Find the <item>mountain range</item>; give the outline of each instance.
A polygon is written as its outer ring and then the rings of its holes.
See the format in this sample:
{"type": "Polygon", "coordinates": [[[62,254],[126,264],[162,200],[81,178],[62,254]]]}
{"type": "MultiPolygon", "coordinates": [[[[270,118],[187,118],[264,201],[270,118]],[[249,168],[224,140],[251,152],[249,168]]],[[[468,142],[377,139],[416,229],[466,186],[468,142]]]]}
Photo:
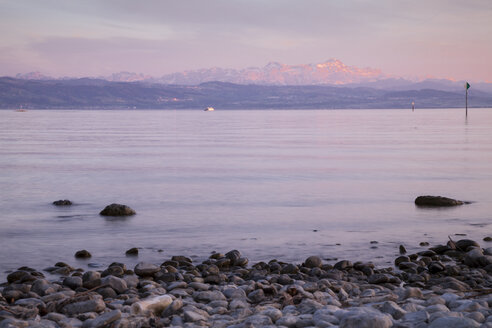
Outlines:
{"type": "MultiPolygon", "coordinates": [[[[335,108],[339,109],[350,108],[410,108],[412,101],[419,108],[447,108],[464,106],[464,92],[453,92],[430,89],[410,90],[386,90],[364,87],[328,86],[297,86],[245,85],[220,82],[207,82],[196,86],[156,84],[137,82],[115,82],[97,79],[49,80],[27,80],[2,77],[0,81],[0,108],[5,109],[29,108],[46,109],[126,109],[202,109],[208,106],[212,106],[218,109],[326,109],[335,108]]],[[[475,90],[469,94],[469,107],[492,107],[492,94],[475,90]]]]}
{"type": "MultiPolygon", "coordinates": [[[[53,78],[37,72],[25,74],[18,74],[15,78],[5,77],[0,78],[0,108],[99,108],[202,108],[208,106],[234,109],[243,108],[408,108],[413,100],[419,108],[452,107],[462,107],[464,102],[464,81],[454,81],[446,79],[430,79],[415,81],[386,75],[377,69],[348,66],[336,59],[331,59],[322,63],[301,65],[286,65],[278,63],[270,63],[261,68],[255,67],[240,69],[210,68],[169,74],[159,77],[127,72],[116,73],[106,77],[88,78],[53,78]]],[[[492,107],[492,83],[473,83],[469,93],[469,106],[482,107],[492,107]]]]}

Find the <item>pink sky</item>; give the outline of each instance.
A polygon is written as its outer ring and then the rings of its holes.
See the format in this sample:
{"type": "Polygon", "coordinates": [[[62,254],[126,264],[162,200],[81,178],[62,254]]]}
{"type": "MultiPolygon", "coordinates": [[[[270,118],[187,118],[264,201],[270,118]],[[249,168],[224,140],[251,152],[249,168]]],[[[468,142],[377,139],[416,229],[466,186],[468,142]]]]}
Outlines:
{"type": "Polygon", "coordinates": [[[288,64],[318,63],[330,58],[338,58],[348,65],[377,68],[387,74],[408,77],[433,77],[492,82],[492,22],[492,1],[486,0],[425,0],[403,1],[383,0],[370,2],[365,0],[267,0],[193,0],[173,1],[87,0],[83,1],[65,0],[20,0],[16,1],[0,0],[0,75],[12,75],[34,71],[57,77],[64,76],[100,76],[122,71],[127,71],[157,76],[185,70],[214,67],[235,68],[262,66],[272,61],[288,64]]]}

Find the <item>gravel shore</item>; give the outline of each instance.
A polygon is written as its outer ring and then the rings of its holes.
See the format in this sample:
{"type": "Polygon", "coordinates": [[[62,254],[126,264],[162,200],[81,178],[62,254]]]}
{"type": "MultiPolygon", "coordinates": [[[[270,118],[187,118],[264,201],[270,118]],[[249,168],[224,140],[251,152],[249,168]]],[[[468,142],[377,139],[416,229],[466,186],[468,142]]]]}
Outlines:
{"type": "Polygon", "coordinates": [[[119,327],[290,327],[402,327],[492,327],[492,247],[484,248],[476,241],[464,239],[432,247],[416,254],[405,254],[405,248],[399,248],[402,255],[395,259],[395,267],[377,268],[370,262],[339,261],[334,265],[326,264],[318,256],[310,256],[302,264],[286,263],[274,260],[252,264],[235,249],[225,254],[215,253],[201,263],[193,263],[191,259],[184,256],[174,256],[161,264],[139,262],[133,269],[122,263],[113,263],[103,271],[83,271],[61,262],[40,271],[25,266],[7,275],[7,282],[0,285],[0,327],[119,327]],[[44,271],[58,278],[46,280],[44,271]]]}

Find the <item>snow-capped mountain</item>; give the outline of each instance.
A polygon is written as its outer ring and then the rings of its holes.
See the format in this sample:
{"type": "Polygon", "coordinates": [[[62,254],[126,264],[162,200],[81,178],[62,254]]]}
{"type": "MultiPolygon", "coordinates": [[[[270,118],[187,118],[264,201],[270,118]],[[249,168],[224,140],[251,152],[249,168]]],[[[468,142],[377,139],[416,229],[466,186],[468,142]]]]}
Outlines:
{"type": "Polygon", "coordinates": [[[152,76],[143,74],[142,73],[124,72],[120,72],[118,73],[114,73],[110,76],[105,77],[101,77],[101,80],[102,79],[115,82],[134,82],[152,80],[153,78],[152,76]]]}
{"type": "Polygon", "coordinates": [[[229,69],[217,68],[193,70],[170,74],[156,79],[156,82],[167,84],[194,85],[211,81],[227,82],[241,84],[291,85],[303,85],[344,84],[370,82],[385,78],[385,76],[379,69],[365,68],[360,68],[353,66],[348,66],[339,60],[335,59],[330,59],[325,62],[316,64],[292,65],[287,65],[275,62],[272,62],[263,67],[252,67],[238,70],[234,69],[229,69]]]}
{"type": "Polygon", "coordinates": [[[41,72],[35,71],[37,72],[31,72],[23,74],[19,73],[20,74],[16,74],[15,78],[19,79],[28,80],[51,80],[55,79],[51,77],[43,74],[41,72]]]}

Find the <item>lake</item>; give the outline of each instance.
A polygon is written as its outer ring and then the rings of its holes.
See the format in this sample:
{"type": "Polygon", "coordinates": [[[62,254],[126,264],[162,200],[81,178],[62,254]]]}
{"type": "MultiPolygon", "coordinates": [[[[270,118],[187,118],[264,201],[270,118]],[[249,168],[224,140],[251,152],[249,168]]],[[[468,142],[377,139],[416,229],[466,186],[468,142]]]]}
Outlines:
{"type": "Polygon", "coordinates": [[[474,239],[486,246],[482,239],[492,233],[492,109],[469,109],[467,121],[463,109],[407,110],[218,110],[211,112],[192,110],[30,110],[26,112],[0,110],[0,277],[5,278],[5,272],[26,265],[40,270],[60,261],[84,268],[120,261],[132,267],[140,260],[159,264],[173,255],[185,255],[201,261],[213,251],[225,252],[237,248],[253,262],[275,258],[299,263],[311,255],[319,255],[330,264],[342,259],[373,261],[378,264],[391,265],[401,243],[410,251],[424,250],[418,244],[425,240],[432,245],[462,238],[474,239]],[[426,194],[446,196],[474,202],[470,205],[441,209],[416,208],[414,198],[426,194]],[[136,210],[137,215],[121,219],[101,217],[98,213],[109,203],[123,203],[136,210]],[[89,260],[74,260],[74,252],[88,249],[94,256],[89,260]],[[69,198],[75,205],[67,207],[53,207],[52,201],[69,198]],[[125,250],[140,247],[139,258],[125,257],[125,250]]]}

